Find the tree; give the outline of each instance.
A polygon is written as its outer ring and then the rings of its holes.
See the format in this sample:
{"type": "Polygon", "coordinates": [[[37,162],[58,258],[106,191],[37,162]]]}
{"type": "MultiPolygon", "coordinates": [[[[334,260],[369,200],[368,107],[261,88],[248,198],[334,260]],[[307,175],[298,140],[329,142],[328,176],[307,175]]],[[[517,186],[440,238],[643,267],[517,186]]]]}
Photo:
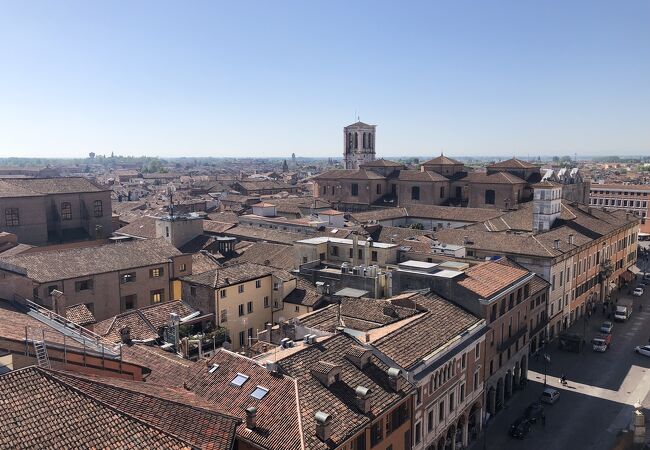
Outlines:
{"type": "Polygon", "coordinates": [[[418,223],[414,223],[409,226],[410,229],[420,230],[424,230],[424,227],[421,222],[420,224],[418,221],[418,223]]]}

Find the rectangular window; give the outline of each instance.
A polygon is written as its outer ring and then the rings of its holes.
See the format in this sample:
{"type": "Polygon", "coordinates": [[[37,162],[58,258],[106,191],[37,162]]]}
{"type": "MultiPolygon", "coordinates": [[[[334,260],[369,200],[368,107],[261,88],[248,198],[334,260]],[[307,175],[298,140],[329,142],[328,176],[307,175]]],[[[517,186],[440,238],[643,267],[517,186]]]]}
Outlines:
{"type": "Polygon", "coordinates": [[[61,205],[61,219],[64,220],[71,220],[72,218],[72,212],[71,203],[67,202],[62,202],[61,205]]]}
{"type": "Polygon", "coordinates": [[[440,198],[444,198],[445,194],[445,189],[442,185],[440,188],[440,198]]]}
{"type": "Polygon", "coordinates": [[[419,444],[421,441],[422,437],[421,422],[417,422],[415,425],[415,444],[419,444]]]}
{"type": "Polygon", "coordinates": [[[256,288],[261,288],[261,280],[256,280],[256,283],[255,281],[256,288]]]}
{"type": "Polygon", "coordinates": [[[220,298],[226,298],[227,296],[227,294],[226,289],[222,289],[220,292],[220,298]]]}
{"type": "Polygon", "coordinates": [[[101,200],[95,200],[93,203],[93,213],[94,217],[103,217],[103,205],[101,200]]]}
{"type": "Polygon", "coordinates": [[[338,246],[332,246],[331,249],[331,254],[334,256],[338,256],[339,254],[339,250],[338,246]]]}
{"type": "Polygon", "coordinates": [[[92,290],[93,288],[93,282],[92,278],[87,280],[77,281],[75,283],[75,291],[78,292],[88,290],[92,290]]]}
{"type": "Polygon", "coordinates": [[[238,291],[239,293],[243,293],[244,291],[244,285],[242,284],[238,286],[238,291]]]}
{"type": "Polygon", "coordinates": [[[358,259],[359,259],[361,263],[363,259],[363,251],[362,249],[358,249],[358,259]]]}
{"type": "Polygon", "coordinates": [[[159,267],[159,268],[150,269],[150,278],[158,278],[163,276],[164,271],[163,267],[159,267]]]}
{"type": "Polygon", "coordinates": [[[137,281],[136,280],[136,274],[135,272],[131,272],[131,273],[122,274],[120,280],[121,280],[121,284],[124,284],[137,281]]]}
{"type": "Polygon", "coordinates": [[[460,391],[459,398],[460,402],[463,402],[465,398],[465,384],[461,384],[460,387],[460,391]]]}
{"type": "Polygon", "coordinates": [[[383,440],[383,421],[381,420],[377,420],[371,427],[371,446],[373,447],[383,440]]]}
{"type": "Polygon", "coordinates": [[[351,195],[354,196],[358,196],[358,184],[356,183],[352,183],[351,186],[351,195]]]}
{"type": "Polygon", "coordinates": [[[238,312],[239,316],[243,316],[244,314],[244,304],[239,304],[238,307],[238,312]]]}
{"type": "Polygon", "coordinates": [[[445,414],[445,408],[444,401],[441,401],[439,404],[439,422],[441,422],[444,420],[445,414]]]}
{"type": "Polygon", "coordinates": [[[185,272],[187,268],[186,265],[187,264],[182,263],[184,264],[180,264],[179,269],[180,272],[185,272]]]}
{"type": "Polygon", "coordinates": [[[164,301],[164,291],[165,290],[162,289],[158,290],[150,291],[151,301],[151,303],[159,303],[164,301]]]}
{"type": "Polygon", "coordinates": [[[349,258],[352,259],[353,257],[353,250],[351,247],[349,250],[349,258]]]}
{"type": "Polygon", "coordinates": [[[239,334],[239,343],[240,347],[244,347],[245,345],[246,340],[245,331],[240,331],[239,334]]]}
{"type": "Polygon", "coordinates": [[[475,359],[477,359],[478,360],[480,356],[480,344],[476,344],[475,349],[475,359]]]}
{"type": "Polygon", "coordinates": [[[427,431],[430,432],[433,430],[434,426],[434,412],[433,410],[429,410],[427,416],[427,431]]]}
{"type": "Polygon", "coordinates": [[[126,311],[131,310],[136,308],[137,300],[137,294],[132,294],[134,295],[130,295],[121,297],[121,311],[126,311]]]}
{"type": "Polygon", "coordinates": [[[264,307],[266,308],[270,306],[269,298],[270,297],[266,296],[264,298],[264,307]]]}
{"type": "Polygon", "coordinates": [[[413,186],[411,189],[411,199],[414,200],[420,200],[420,187],[418,186],[413,186]]]}
{"type": "Polygon", "coordinates": [[[371,259],[373,262],[377,262],[378,261],[377,257],[378,259],[377,251],[372,251],[371,254],[371,259]]]}
{"type": "Polygon", "coordinates": [[[465,369],[466,365],[466,355],[464,352],[461,358],[461,369],[465,369]]]}
{"type": "Polygon", "coordinates": [[[190,295],[194,297],[195,297],[197,293],[196,289],[197,288],[192,286],[191,288],[190,286],[190,295]]]}
{"type": "Polygon", "coordinates": [[[17,208],[6,208],[5,211],[5,222],[6,226],[18,226],[20,225],[19,216],[19,209],[17,208]]]}
{"type": "Polygon", "coordinates": [[[451,392],[449,395],[449,409],[450,413],[454,411],[455,407],[455,392],[451,392]]]}
{"type": "Polygon", "coordinates": [[[253,311],[253,302],[251,301],[250,300],[247,304],[247,313],[252,313],[253,311]]]}
{"type": "Polygon", "coordinates": [[[220,322],[222,323],[227,322],[227,311],[226,309],[222,309],[220,315],[220,322]]]}
{"type": "Polygon", "coordinates": [[[416,390],[416,397],[415,401],[416,405],[420,405],[422,401],[422,388],[420,387],[419,386],[416,390]]]}

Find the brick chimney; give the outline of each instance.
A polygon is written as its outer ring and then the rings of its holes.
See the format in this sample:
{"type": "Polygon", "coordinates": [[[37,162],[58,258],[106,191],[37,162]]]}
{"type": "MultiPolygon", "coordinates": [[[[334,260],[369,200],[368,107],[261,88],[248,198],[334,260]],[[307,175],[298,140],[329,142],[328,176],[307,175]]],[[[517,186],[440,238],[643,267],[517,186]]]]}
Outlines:
{"type": "Polygon", "coordinates": [[[251,430],[255,429],[256,425],[257,408],[253,406],[252,406],[246,409],[246,428],[250,430],[251,430]]]}
{"type": "Polygon", "coordinates": [[[318,439],[324,442],[329,441],[331,434],[331,416],[327,413],[321,411],[317,411],[314,416],[316,424],[316,435],[318,439]]]}
{"type": "Polygon", "coordinates": [[[355,390],[356,404],[359,411],[365,414],[370,413],[372,406],[371,393],[372,393],[371,389],[367,388],[363,386],[357,386],[355,390]]]}

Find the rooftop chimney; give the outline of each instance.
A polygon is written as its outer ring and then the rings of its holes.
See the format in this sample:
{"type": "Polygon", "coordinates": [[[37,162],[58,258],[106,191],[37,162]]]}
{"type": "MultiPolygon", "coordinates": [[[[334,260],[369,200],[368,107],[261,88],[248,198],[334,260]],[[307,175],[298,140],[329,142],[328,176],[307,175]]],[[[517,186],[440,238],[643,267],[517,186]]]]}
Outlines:
{"type": "Polygon", "coordinates": [[[120,334],[122,343],[127,344],[131,342],[130,332],[130,328],[129,327],[125,327],[121,329],[120,330],[120,334]]]}
{"type": "Polygon", "coordinates": [[[359,411],[365,414],[370,413],[372,405],[371,396],[372,390],[361,385],[356,387],[355,392],[356,400],[356,404],[359,411]]]}
{"type": "Polygon", "coordinates": [[[257,408],[253,406],[252,406],[246,409],[246,428],[250,430],[251,430],[255,429],[256,425],[257,408]]]}
{"type": "Polygon", "coordinates": [[[317,411],[314,416],[316,424],[316,435],[321,441],[325,442],[329,440],[331,435],[331,416],[327,413],[321,411],[317,411]]]}
{"type": "Polygon", "coordinates": [[[401,391],[402,387],[403,380],[401,374],[401,369],[393,367],[388,370],[389,384],[391,388],[396,392],[401,391]]]}

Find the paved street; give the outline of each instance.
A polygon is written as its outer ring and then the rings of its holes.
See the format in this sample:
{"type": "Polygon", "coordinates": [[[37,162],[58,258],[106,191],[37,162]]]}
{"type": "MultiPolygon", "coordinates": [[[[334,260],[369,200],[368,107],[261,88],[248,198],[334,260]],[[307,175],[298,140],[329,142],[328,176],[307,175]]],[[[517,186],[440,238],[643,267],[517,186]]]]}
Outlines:
{"type": "MultiPolygon", "coordinates": [[[[642,298],[635,298],[635,310],[627,323],[615,323],[611,349],[604,353],[593,352],[590,345],[580,354],[561,351],[554,342],[546,349],[552,360],[548,367],[547,384],[561,391],[560,400],[554,405],[545,407],[547,421],[545,426],[539,423],[533,426],[531,433],[522,441],[508,437],[509,426],[542,391],[544,378],[544,367],[542,363],[531,358],[528,385],[525,391],[517,393],[503,410],[488,425],[487,448],[496,450],[507,449],[585,449],[608,450],[613,447],[619,432],[630,423],[635,402],[640,401],[646,409],[646,419],[650,418],[650,358],[634,354],[633,347],[647,343],[650,336],[650,285],[642,298]],[[563,373],[567,376],[568,386],[562,387],[558,379],[563,373]],[[643,311],[639,311],[638,304],[643,304],[643,311]]],[[[597,332],[604,317],[599,311],[585,327],[588,344],[597,332]]],[[[571,330],[583,334],[583,324],[579,321],[571,330]]]]}

